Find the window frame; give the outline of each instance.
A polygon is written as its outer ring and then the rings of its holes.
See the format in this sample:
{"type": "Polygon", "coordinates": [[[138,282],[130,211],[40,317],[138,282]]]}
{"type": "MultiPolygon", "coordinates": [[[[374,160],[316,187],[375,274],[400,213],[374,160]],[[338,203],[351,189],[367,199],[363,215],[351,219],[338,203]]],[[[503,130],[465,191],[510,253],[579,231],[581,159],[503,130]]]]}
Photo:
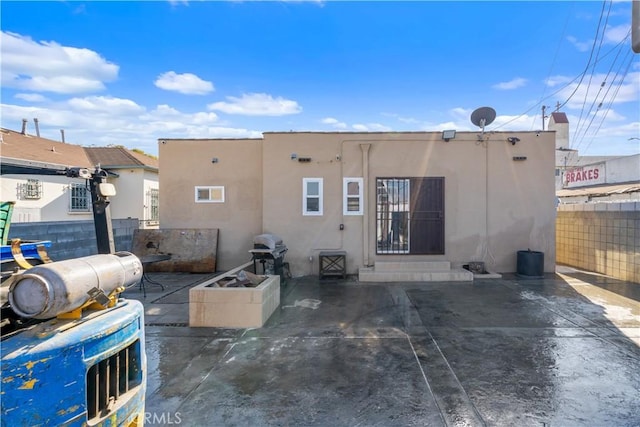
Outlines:
{"type": "Polygon", "coordinates": [[[91,192],[86,183],[71,182],[69,186],[69,213],[88,213],[92,211],[92,205],[91,192]],[[86,200],[86,208],[80,208],[74,207],[74,200],[80,200],[79,196],[73,194],[76,189],[82,189],[85,191],[84,200],[86,200]]]}
{"type": "Polygon", "coordinates": [[[149,187],[146,194],[147,199],[146,210],[145,214],[146,216],[145,220],[149,223],[159,223],[159,188],[149,187]]]}
{"type": "Polygon", "coordinates": [[[348,216],[364,216],[364,205],[363,207],[364,199],[364,179],[361,177],[343,177],[343,215],[348,216]],[[357,196],[358,202],[358,211],[348,211],[350,197],[351,198],[356,198],[357,196]],[[349,184],[354,182],[358,184],[358,188],[359,190],[357,195],[352,195],[348,194],[348,190],[349,184]]]}
{"type": "Polygon", "coordinates": [[[302,205],[302,216],[323,216],[323,178],[303,178],[302,205]],[[318,198],[318,211],[309,211],[308,206],[308,200],[311,198],[318,198]],[[317,182],[318,186],[318,195],[308,195],[308,184],[317,182]]]}
{"type": "Polygon", "coordinates": [[[225,186],[194,186],[194,193],[195,203],[225,203],[225,186]],[[198,194],[199,190],[203,190],[206,189],[209,191],[209,199],[199,199],[198,194]],[[221,197],[218,199],[212,199],[212,190],[221,190],[221,197]]]}

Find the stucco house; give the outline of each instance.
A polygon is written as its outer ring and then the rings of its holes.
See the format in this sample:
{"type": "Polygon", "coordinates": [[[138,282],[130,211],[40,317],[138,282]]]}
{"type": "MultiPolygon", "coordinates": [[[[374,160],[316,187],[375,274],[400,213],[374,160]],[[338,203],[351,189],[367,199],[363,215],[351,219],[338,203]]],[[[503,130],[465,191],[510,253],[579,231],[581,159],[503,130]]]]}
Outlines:
{"type": "Polygon", "coordinates": [[[108,180],[116,186],[117,195],[111,198],[111,218],[138,218],[142,227],[157,227],[158,215],[158,159],[121,148],[89,148],[28,134],[24,125],[22,132],[1,128],[0,133],[0,200],[16,202],[11,222],[31,222],[93,220],[91,209],[91,198],[86,180],[66,177],[65,170],[69,167],[81,167],[93,170],[97,164],[109,172],[108,180]]]}
{"type": "Polygon", "coordinates": [[[139,218],[141,228],[158,228],[159,220],[159,192],[158,159],[121,147],[86,147],[85,152],[93,165],[100,164],[102,168],[113,174],[117,174],[117,178],[112,180],[118,190],[118,194],[112,198],[111,212],[112,218],[139,218]]]}
{"type": "MultiPolygon", "coordinates": [[[[436,132],[267,132],[260,139],[159,139],[161,228],[219,228],[218,268],[227,270],[250,260],[254,236],[268,232],[281,237],[288,249],[286,259],[294,276],[318,274],[319,256],[323,251],[345,251],[347,273],[374,281],[378,270],[395,269],[406,271],[423,266],[432,271],[428,263],[442,270],[451,268],[449,280],[457,280],[460,267],[472,261],[481,261],[494,272],[516,272],[517,251],[528,250],[544,252],[544,271],[553,272],[555,268],[555,131],[532,132],[459,132],[452,136],[436,132]]],[[[432,278],[446,281],[446,275],[420,275],[432,278]]]]}

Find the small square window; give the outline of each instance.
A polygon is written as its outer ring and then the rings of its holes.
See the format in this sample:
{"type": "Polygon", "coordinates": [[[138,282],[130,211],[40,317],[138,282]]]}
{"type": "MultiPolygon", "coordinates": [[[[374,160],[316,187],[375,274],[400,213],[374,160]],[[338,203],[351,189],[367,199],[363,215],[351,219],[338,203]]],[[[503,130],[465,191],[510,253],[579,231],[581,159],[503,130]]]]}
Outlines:
{"type": "Polygon", "coordinates": [[[223,186],[196,186],[195,189],[195,203],[225,203],[225,192],[223,186]]]}

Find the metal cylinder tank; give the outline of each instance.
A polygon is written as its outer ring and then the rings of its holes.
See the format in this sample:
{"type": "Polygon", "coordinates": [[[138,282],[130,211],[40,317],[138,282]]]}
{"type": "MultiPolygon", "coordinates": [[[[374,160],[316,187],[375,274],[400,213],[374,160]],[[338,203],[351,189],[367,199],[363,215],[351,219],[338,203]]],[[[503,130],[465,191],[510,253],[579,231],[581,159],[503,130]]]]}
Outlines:
{"type": "Polygon", "coordinates": [[[74,310],[84,305],[90,298],[88,292],[92,289],[97,287],[108,295],[118,287],[131,285],[140,281],[143,271],[142,263],[137,256],[128,252],[119,252],[112,254],[102,254],[39,265],[31,268],[20,274],[12,284],[9,290],[9,301],[12,308],[18,315],[27,318],[46,319],[54,317],[59,314],[74,310]]]}

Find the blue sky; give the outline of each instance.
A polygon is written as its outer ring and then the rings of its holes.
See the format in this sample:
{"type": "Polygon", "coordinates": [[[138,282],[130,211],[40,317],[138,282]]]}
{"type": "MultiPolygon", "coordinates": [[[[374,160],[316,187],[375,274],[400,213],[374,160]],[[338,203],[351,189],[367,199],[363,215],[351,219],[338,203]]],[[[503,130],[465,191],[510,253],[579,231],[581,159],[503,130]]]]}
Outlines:
{"type": "Polygon", "coordinates": [[[497,118],[486,130],[541,130],[543,104],[550,113],[559,104],[570,120],[571,145],[585,155],[623,155],[640,153],[640,128],[640,56],[631,50],[631,1],[565,1],[467,1],[360,2],[314,1],[247,2],[235,1],[91,1],[19,2],[1,1],[2,127],[20,131],[22,117],[30,119],[28,131],[34,134],[33,117],[39,118],[41,136],[58,140],[63,128],[67,142],[89,146],[119,144],[157,154],[157,138],[259,137],[262,131],[404,131],[477,130],[468,118],[474,109],[489,105],[497,111],[497,118]]]}

